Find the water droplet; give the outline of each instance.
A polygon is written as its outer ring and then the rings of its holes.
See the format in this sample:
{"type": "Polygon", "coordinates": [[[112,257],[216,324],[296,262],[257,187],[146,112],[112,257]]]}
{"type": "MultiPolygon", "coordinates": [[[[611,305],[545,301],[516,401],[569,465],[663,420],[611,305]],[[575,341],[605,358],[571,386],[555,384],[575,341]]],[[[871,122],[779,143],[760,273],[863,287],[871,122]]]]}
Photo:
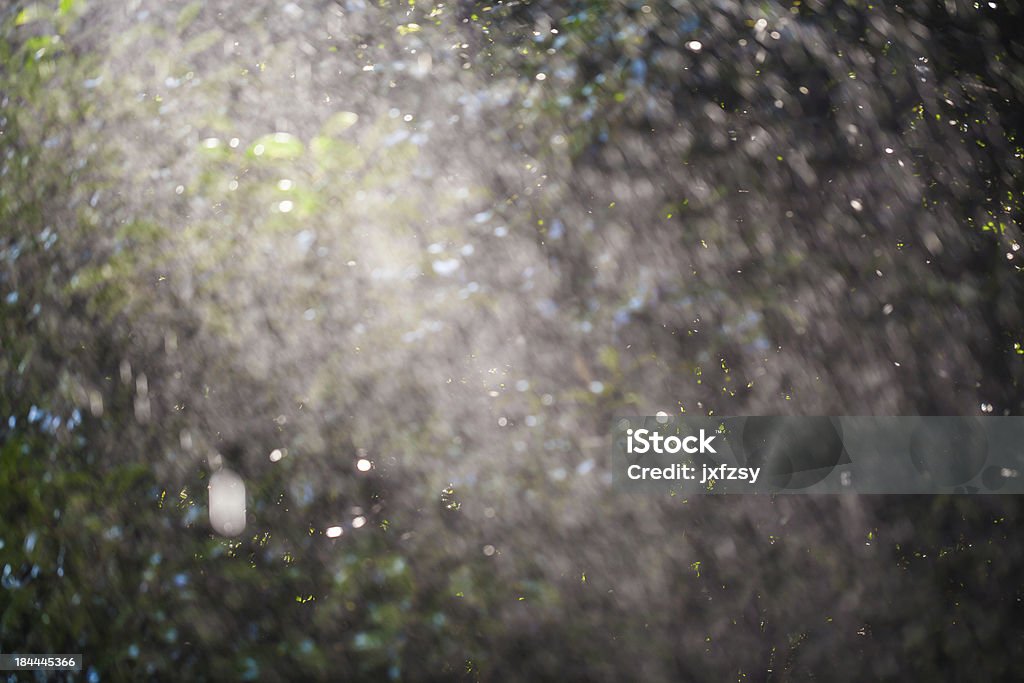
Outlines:
{"type": "Polygon", "coordinates": [[[432,267],[435,273],[442,276],[448,276],[453,274],[460,267],[460,263],[458,259],[452,258],[451,259],[437,260],[432,263],[432,267]]]}
{"type": "Polygon", "coordinates": [[[245,485],[241,478],[231,470],[220,470],[212,475],[208,486],[209,500],[209,516],[211,525],[217,533],[227,536],[235,536],[245,529],[246,505],[245,485]]]}

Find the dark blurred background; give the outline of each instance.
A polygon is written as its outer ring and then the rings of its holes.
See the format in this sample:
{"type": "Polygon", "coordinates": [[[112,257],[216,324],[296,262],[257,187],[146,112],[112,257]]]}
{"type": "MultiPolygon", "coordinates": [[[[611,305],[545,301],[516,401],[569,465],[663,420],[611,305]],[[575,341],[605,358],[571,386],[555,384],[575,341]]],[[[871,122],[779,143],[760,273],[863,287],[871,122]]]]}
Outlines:
{"type": "Polygon", "coordinates": [[[85,668],[67,680],[747,680],[1014,679],[1024,562],[1017,497],[640,496],[610,490],[609,430],[615,415],[1021,415],[1024,408],[1024,299],[1021,221],[1024,48],[1019,2],[587,2],[253,1],[52,0],[7,4],[0,15],[0,651],[84,654],[85,668]]]}

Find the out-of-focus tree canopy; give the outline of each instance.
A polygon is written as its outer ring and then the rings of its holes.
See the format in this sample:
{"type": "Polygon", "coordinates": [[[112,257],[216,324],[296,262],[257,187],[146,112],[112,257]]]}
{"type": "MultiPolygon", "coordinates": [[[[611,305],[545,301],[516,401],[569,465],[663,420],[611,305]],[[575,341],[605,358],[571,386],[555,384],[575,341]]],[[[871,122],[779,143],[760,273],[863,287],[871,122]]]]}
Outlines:
{"type": "Polygon", "coordinates": [[[1012,498],[640,497],[611,492],[607,434],[613,414],[1020,414],[1024,407],[1024,289],[1021,278],[1024,64],[1019,3],[677,1],[493,3],[47,0],[14,3],[0,12],[0,651],[84,654],[82,679],[285,680],[807,680],[1010,676],[1023,635],[1015,623],[1021,597],[1020,503],[1012,498]],[[236,471],[247,487],[246,531],[223,538],[209,526],[207,487],[213,471],[236,471]]]}

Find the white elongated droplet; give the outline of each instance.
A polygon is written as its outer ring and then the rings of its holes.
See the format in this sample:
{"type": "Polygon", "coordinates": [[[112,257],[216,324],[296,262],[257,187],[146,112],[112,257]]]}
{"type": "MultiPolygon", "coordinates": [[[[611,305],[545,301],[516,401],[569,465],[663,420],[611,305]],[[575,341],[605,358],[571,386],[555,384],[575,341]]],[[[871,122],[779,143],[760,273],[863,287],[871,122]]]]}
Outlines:
{"type": "Polygon", "coordinates": [[[212,475],[208,486],[209,496],[209,515],[211,525],[216,532],[225,536],[235,536],[244,531],[246,521],[246,506],[245,485],[241,478],[232,471],[224,469],[216,472],[212,475]]]}

